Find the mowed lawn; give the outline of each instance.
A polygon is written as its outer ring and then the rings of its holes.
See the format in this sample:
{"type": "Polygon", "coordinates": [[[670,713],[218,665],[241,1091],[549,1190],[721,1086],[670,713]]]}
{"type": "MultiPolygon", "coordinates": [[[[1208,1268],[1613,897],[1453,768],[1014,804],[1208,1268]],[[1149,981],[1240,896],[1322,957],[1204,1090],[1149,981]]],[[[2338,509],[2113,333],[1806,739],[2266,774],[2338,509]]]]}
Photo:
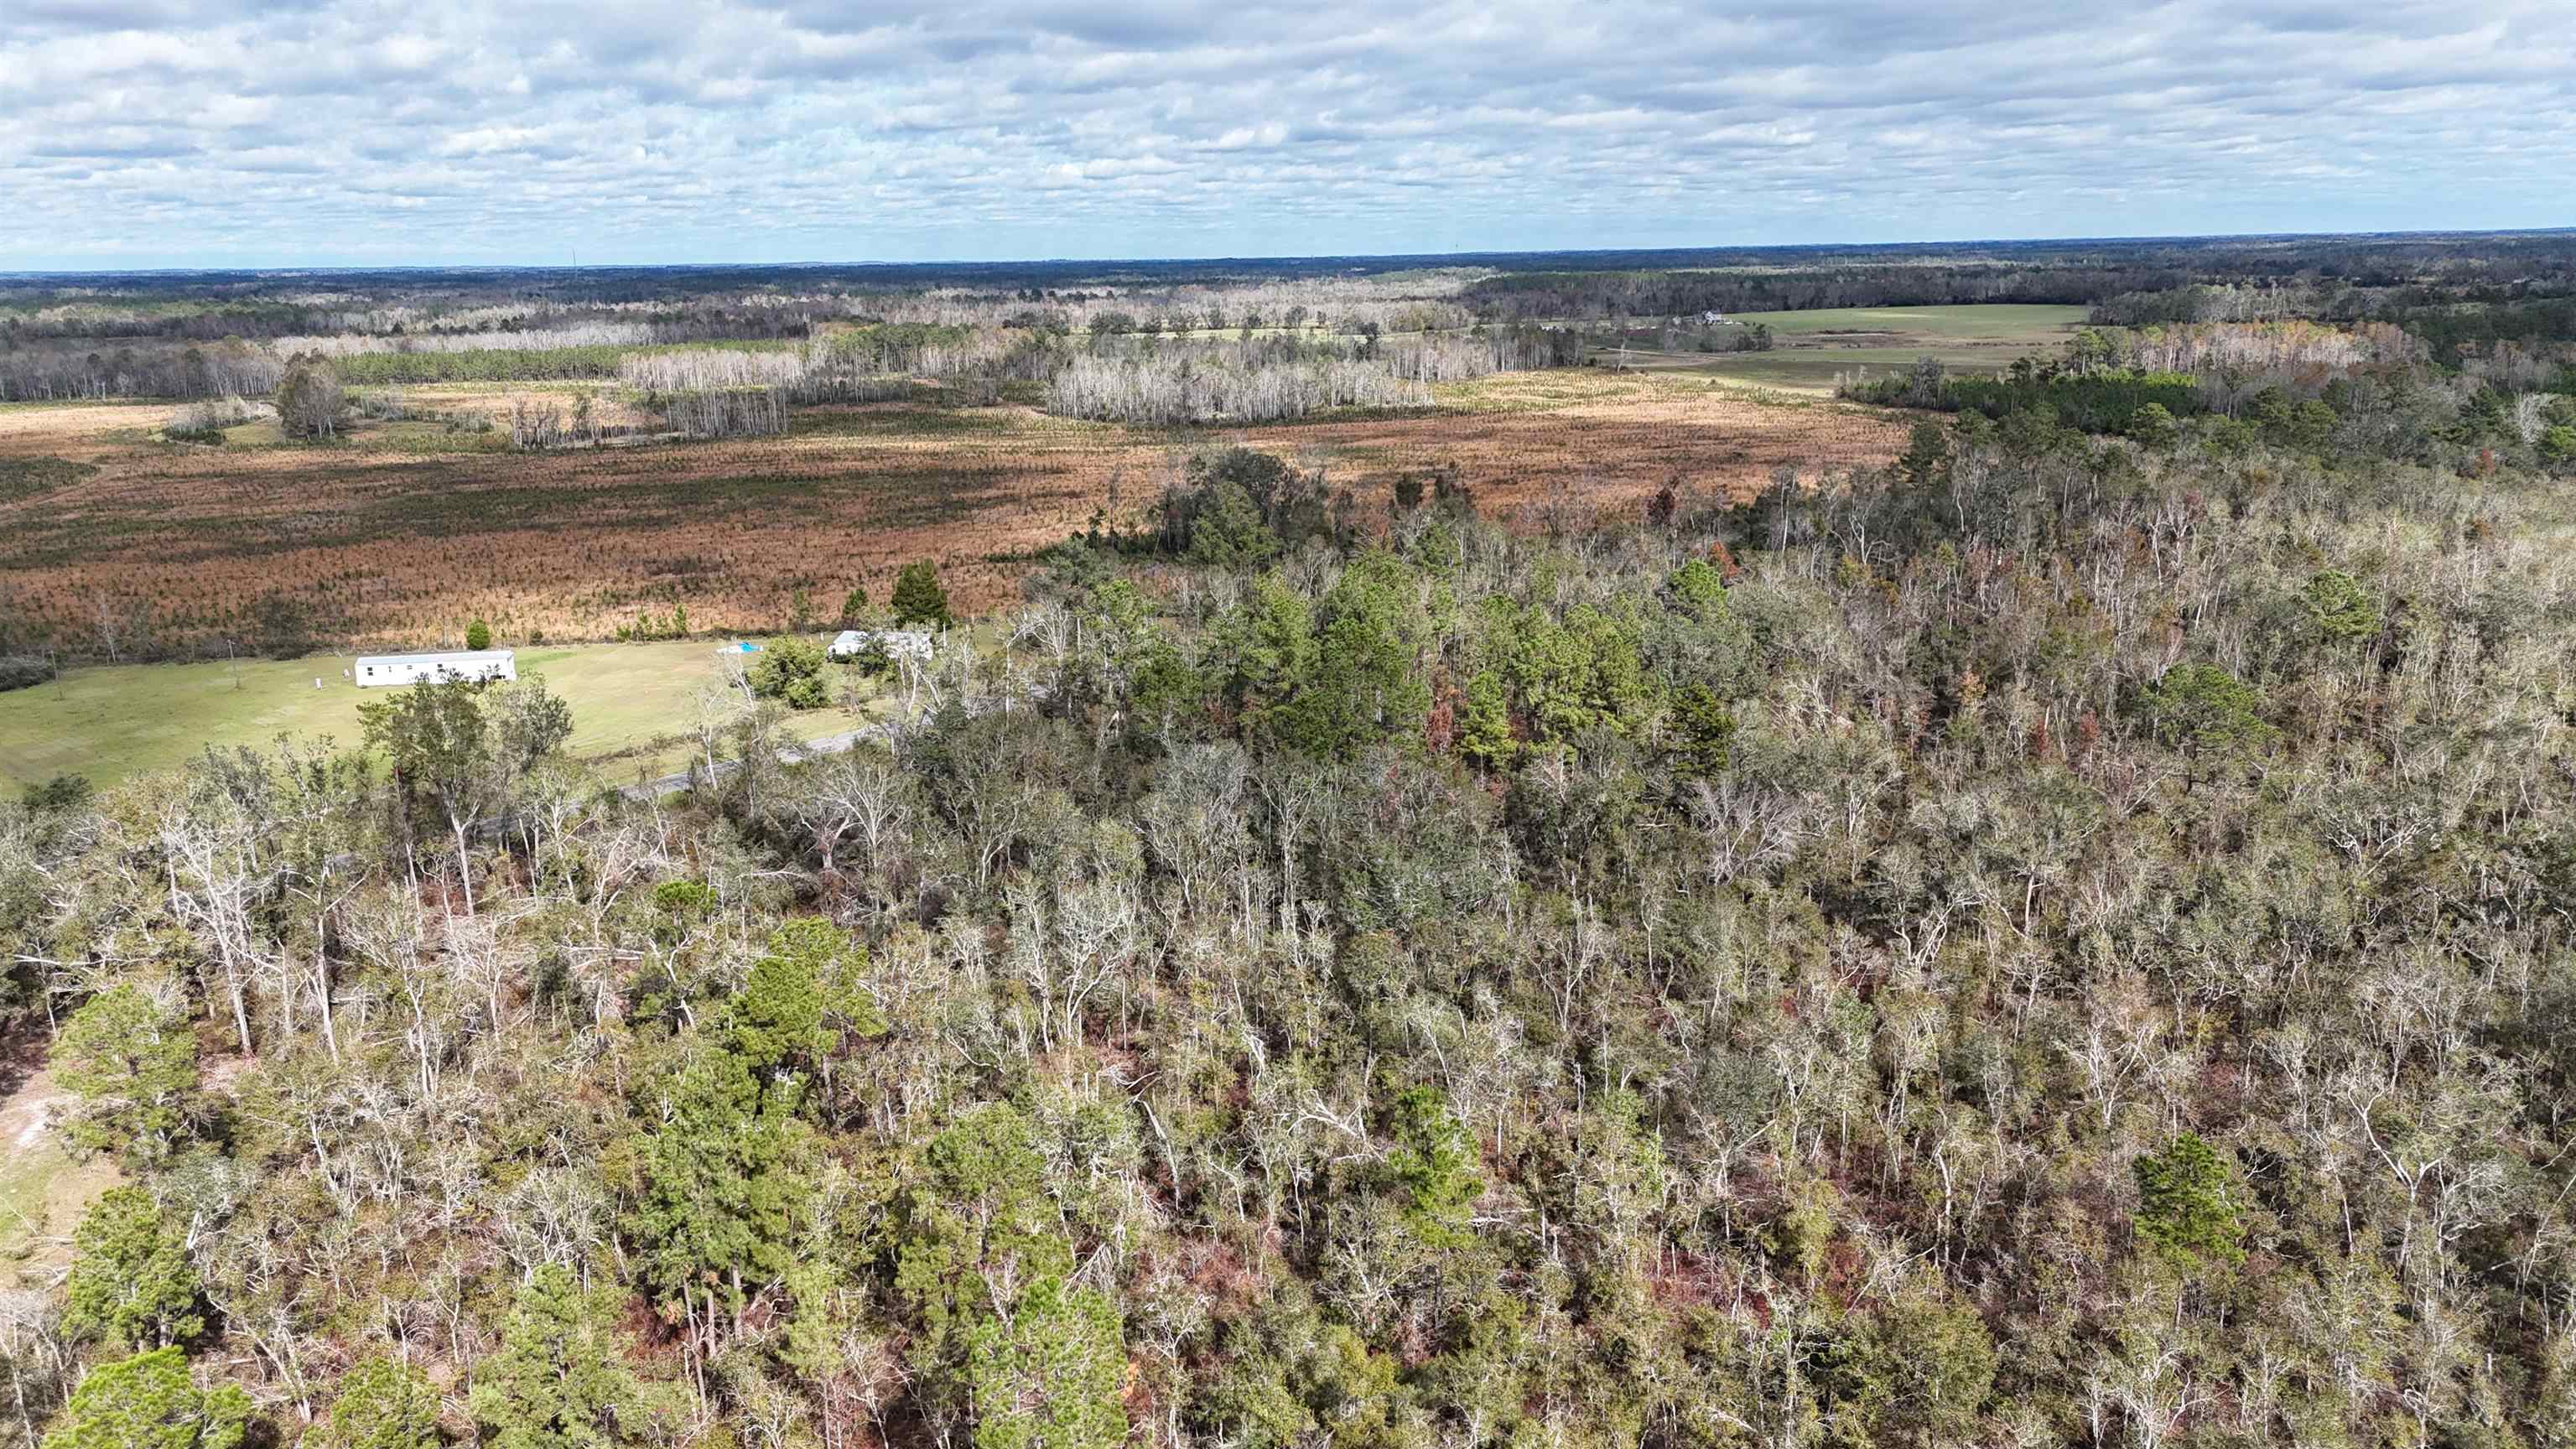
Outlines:
{"type": "Polygon", "coordinates": [[[1730,314],[1733,321],[1769,326],[1776,342],[1769,352],[1704,354],[1630,351],[1631,366],[1694,372],[1725,380],[1795,391],[1830,391],[1838,376],[1883,376],[1910,368],[1921,356],[1933,355],[1954,371],[1983,373],[2000,370],[2022,355],[2054,356],[2084,321],[2087,310],[2080,306],[2025,304],[1981,304],[1949,306],[1822,309],[1730,314]]]}
{"type": "MultiPolygon", "coordinates": [[[[63,774],[83,774],[99,787],[180,764],[210,745],[267,747],[280,733],[357,745],[362,734],[357,705],[389,691],[357,689],[347,678],[348,656],[312,656],[301,660],[93,666],[70,670],[57,682],[0,695],[0,780],[21,787],[63,774]]],[[[570,749],[619,777],[679,768],[686,750],[655,747],[655,742],[692,728],[698,691],[723,677],[714,639],[678,642],[518,648],[520,676],[540,675],[571,706],[575,728],[570,749]]],[[[831,708],[797,716],[794,731],[807,739],[843,732],[858,723],[846,710],[831,708]]]]}

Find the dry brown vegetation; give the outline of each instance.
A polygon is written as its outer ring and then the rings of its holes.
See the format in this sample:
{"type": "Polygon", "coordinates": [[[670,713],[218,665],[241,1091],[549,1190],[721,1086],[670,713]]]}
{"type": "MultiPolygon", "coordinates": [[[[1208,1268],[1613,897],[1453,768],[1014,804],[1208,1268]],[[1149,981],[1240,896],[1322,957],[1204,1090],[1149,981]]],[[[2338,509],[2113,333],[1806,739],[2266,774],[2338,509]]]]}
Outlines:
{"type": "MultiPolygon", "coordinates": [[[[18,633],[41,632],[69,651],[167,654],[256,637],[259,600],[274,591],[300,603],[321,634],[363,646],[430,642],[481,615],[511,640],[607,637],[638,613],[684,603],[697,629],[757,629],[787,620],[797,587],[826,618],[854,583],[881,601],[903,562],[937,559],[961,608],[1006,602],[1030,553],[1065,537],[1102,509],[1115,521],[1139,519],[1183,456],[1200,447],[1239,441],[1319,466],[1377,517],[1399,474],[1452,465],[1488,512],[1530,525],[1635,507],[1666,484],[1742,494],[1786,464],[1812,474],[1885,461],[1901,447],[1906,425],[1890,415],[1834,405],[1783,406],[1687,379],[1558,372],[1511,375],[1441,390],[1438,408],[1415,414],[1235,429],[1151,430],[1066,420],[1019,407],[961,409],[893,404],[801,409],[786,436],[520,454],[484,436],[404,424],[358,429],[335,445],[260,445],[258,429],[222,448],[169,444],[155,434],[167,407],[0,408],[0,579],[18,633]]],[[[506,409],[507,395],[485,390],[439,397],[442,410],[506,409]]]]}

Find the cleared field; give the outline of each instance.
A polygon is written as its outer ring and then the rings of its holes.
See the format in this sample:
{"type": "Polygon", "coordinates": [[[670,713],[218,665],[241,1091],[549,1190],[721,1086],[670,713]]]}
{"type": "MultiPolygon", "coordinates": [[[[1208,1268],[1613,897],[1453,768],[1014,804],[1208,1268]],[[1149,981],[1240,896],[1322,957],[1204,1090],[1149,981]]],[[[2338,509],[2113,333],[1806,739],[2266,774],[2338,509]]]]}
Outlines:
{"type": "MultiPolygon", "coordinates": [[[[354,747],[361,735],[357,704],[384,691],[361,691],[344,677],[349,657],[315,656],[300,660],[114,665],[70,670],[59,682],[0,695],[0,778],[19,787],[66,773],[83,774],[102,787],[137,774],[177,766],[210,745],[266,747],[281,734],[327,738],[354,747]]],[[[722,677],[713,639],[661,643],[518,649],[520,673],[541,675],[570,704],[576,728],[569,748],[617,779],[678,769],[688,751],[659,743],[690,726],[699,690],[722,677]]],[[[793,731],[805,739],[847,731],[857,721],[843,709],[825,709],[794,716],[793,731]]]]}
{"type": "MultiPolygon", "coordinates": [[[[1497,517],[1632,508],[1670,481],[1711,493],[1750,491],[1784,463],[1812,471],[1883,462],[1903,447],[1905,423],[1886,414],[1838,406],[1778,406],[1700,378],[1576,370],[1501,376],[1443,389],[1433,410],[1256,427],[1162,430],[1063,420],[1024,406],[953,408],[902,403],[800,410],[787,436],[525,454],[494,451],[487,433],[446,438],[433,427],[361,428],[342,443],[191,446],[156,439],[169,407],[19,409],[0,417],[1,608],[63,648],[85,653],[255,638],[262,596],[277,593],[329,636],[370,648],[417,646],[483,616],[507,639],[603,639],[636,616],[684,602],[700,631],[765,632],[790,617],[797,588],[826,614],[854,584],[883,601],[900,566],[917,558],[937,560],[959,608],[977,611],[1010,600],[1028,555],[1103,515],[1137,521],[1189,452],[1237,440],[1322,467],[1375,518],[1400,474],[1451,465],[1497,517]]],[[[410,391],[426,406],[485,409],[507,392],[481,386],[410,391]]]]}
{"type": "Polygon", "coordinates": [[[1770,352],[1710,354],[1631,349],[1628,365],[1659,371],[1684,371],[1793,391],[1830,392],[1838,375],[1881,376],[1906,369],[1927,353],[1955,371],[1987,372],[2006,367],[2016,358],[2030,353],[2053,354],[2084,322],[2087,309],[2079,306],[1991,304],[1934,307],[1854,308],[1732,314],[1733,321],[1769,326],[1776,343],[1770,352]]]}

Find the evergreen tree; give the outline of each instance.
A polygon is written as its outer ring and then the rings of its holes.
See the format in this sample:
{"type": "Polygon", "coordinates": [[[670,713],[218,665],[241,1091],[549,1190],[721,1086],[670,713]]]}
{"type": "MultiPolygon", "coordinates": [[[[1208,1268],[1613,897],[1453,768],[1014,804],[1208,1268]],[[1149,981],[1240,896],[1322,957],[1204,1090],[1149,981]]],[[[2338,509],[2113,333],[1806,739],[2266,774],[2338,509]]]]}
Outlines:
{"type": "Polygon", "coordinates": [[[949,601],[935,565],[927,561],[917,561],[905,566],[899,574],[889,602],[898,627],[919,623],[944,628],[951,620],[949,601]]]}
{"type": "Polygon", "coordinates": [[[601,1449],[639,1439],[644,1411],[639,1386],[622,1362],[612,1326],[610,1295],[583,1287],[569,1268],[549,1263],[523,1284],[504,1330],[501,1350],[478,1366],[469,1398],[472,1413],[497,1449],[601,1449]]]}
{"type": "Polygon", "coordinates": [[[1127,1422],[1118,1396],[1126,1360],[1117,1311],[1101,1292],[1068,1287],[1061,1277],[1046,1277],[1021,1292],[1008,1315],[981,1315],[966,1333],[966,1387],[973,1420],[975,1449],[1113,1449],[1127,1439],[1127,1422]]]}
{"type": "Polygon", "coordinates": [[[2332,644],[2367,638],[2379,632],[2380,616],[2377,601],[2350,574],[2340,570],[2325,570],[2311,577],[2303,593],[2303,602],[2322,636],[2332,644]]]}
{"type": "Polygon", "coordinates": [[[248,1395],[237,1385],[226,1383],[209,1390],[199,1389],[179,1348],[165,1347],[94,1367],[83,1379],[44,1440],[42,1449],[233,1449],[242,1443],[255,1411],[248,1395]]]}
{"type": "Polygon", "coordinates": [[[2185,1132],[2163,1153],[2140,1156],[2132,1166],[2140,1197],[2138,1232],[2170,1257],[2183,1263],[2216,1262],[2233,1263],[2243,1260],[2242,1231],[2226,1167],[2215,1149],[2197,1134],[2185,1132]]]}
{"type": "Polygon", "coordinates": [[[465,635],[466,649],[474,651],[481,651],[490,649],[492,645],[492,631],[487,621],[478,617],[474,619],[468,624],[465,635]]]}
{"type": "Polygon", "coordinates": [[[1706,685],[1692,684],[1674,694],[1670,712],[1671,731],[1674,738],[1673,765],[1675,777],[1686,781],[1711,780],[1724,773],[1730,761],[1737,724],[1731,711],[1706,685]]]}
{"type": "Polygon", "coordinates": [[[781,700],[795,710],[821,708],[831,703],[831,683],[823,648],[809,640],[790,638],[775,641],[763,650],[748,672],[748,682],[754,696],[781,700]]]}
{"type": "Polygon", "coordinates": [[[418,1369],[381,1355],[358,1362],[343,1377],[327,1422],[316,1434],[326,1449],[435,1449],[439,1441],[440,1398],[433,1385],[418,1369]]]}
{"type": "Polygon", "coordinates": [[[71,1016],[56,1046],[59,1081],[82,1104],[67,1126],[67,1134],[80,1147],[119,1154],[138,1166],[164,1162],[180,1137],[198,1086],[196,1041],[183,1022],[172,1019],[136,986],[124,983],[94,997],[71,1016]]]}
{"type": "Polygon", "coordinates": [[[1279,537],[1264,520],[1260,507],[1241,484],[1225,478],[1207,486],[1189,520],[1189,541],[1185,556],[1195,564],[1247,572],[1265,565],[1282,551],[1279,537]]]}
{"type": "Polygon", "coordinates": [[[1409,567],[1392,555],[1377,553],[1352,562],[1322,601],[1310,668],[1278,723],[1283,738],[1314,756],[1348,756],[1369,745],[1388,740],[1418,740],[1429,705],[1428,686],[1417,667],[1425,627],[1409,567]]]}
{"type": "MultiPolygon", "coordinates": [[[[642,1184],[628,1223],[644,1253],[644,1275],[662,1297],[693,1312],[712,1312],[717,1293],[734,1313],[756,1292],[792,1267],[791,1229],[814,1190],[807,1172],[812,1134],[796,1113],[805,1097],[799,1076],[775,1062],[759,1062],[713,1042],[698,1042],[652,1112],[657,1124],[636,1146],[642,1184]]],[[[794,1031],[774,1023],[749,1029],[752,1036],[783,1050],[794,1031]]]]}
{"type": "Polygon", "coordinates": [[[2145,691],[2145,709],[2158,734],[2171,743],[2220,752],[2259,744],[2274,738],[2278,732],[2261,717],[2262,693],[2214,664],[2184,664],[2169,671],[2145,691]]]}
{"type": "Polygon", "coordinates": [[[145,1189],[128,1186],[109,1189],[87,1212],[74,1234],[75,1258],[67,1279],[63,1330],[70,1338],[100,1340],[118,1351],[172,1346],[198,1337],[206,1325],[199,1308],[200,1282],[179,1235],[170,1231],[160,1207],[145,1189]]]}
{"type": "Polygon", "coordinates": [[[1094,1289],[1069,1287],[1074,1255],[1047,1191],[1046,1168],[1026,1118],[1006,1103],[983,1105],[933,1140],[924,1154],[924,1179],[904,1197],[894,1288],[920,1325],[912,1355],[939,1408],[971,1419],[976,1449],[1109,1449],[1126,1437],[1118,1393],[1126,1354],[1115,1307],[1094,1289]]]}
{"type": "Polygon", "coordinates": [[[1459,716],[1458,748],[1463,755],[1492,767],[1506,766],[1521,746],[1512,729],[1508,690],[1499,671],[1487,668],[1470,677],[1464,689],[1459,716]]]}
{"type": "Polygon", "coordinates": [[[1401,1092],[1394,1105],[1391,1125],[1396,1144],[1385,1161],[1390,1180],[1404,1197],[1406,1219],[1425,1240],[1437,1246],[1462,1246],[1468,1239],[1465,1229],[1472,1205],[1485,1189],[1475,1172],[1477,1152],[1439,1090],[1420,1085],[1401,1092]]]}

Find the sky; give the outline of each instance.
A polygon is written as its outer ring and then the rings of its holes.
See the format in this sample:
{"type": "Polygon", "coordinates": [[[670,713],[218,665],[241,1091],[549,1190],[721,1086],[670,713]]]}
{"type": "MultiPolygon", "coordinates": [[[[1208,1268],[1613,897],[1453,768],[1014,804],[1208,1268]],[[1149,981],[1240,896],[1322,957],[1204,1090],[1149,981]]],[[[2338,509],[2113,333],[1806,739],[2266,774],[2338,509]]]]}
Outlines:
{"type": "Polygon", "coordinates": [[[2576,0],[2183,0],[2163,5],[1952,0],[1775,0],[1765,7],[1585,0],[1415,5],[1172,0],[739,4],[726,0],[7,0],[0,4],[0,270],[178,267],[840,261],[1301,255],[2050,237],[2540,227],[2576,224],[2576,0]]]}

